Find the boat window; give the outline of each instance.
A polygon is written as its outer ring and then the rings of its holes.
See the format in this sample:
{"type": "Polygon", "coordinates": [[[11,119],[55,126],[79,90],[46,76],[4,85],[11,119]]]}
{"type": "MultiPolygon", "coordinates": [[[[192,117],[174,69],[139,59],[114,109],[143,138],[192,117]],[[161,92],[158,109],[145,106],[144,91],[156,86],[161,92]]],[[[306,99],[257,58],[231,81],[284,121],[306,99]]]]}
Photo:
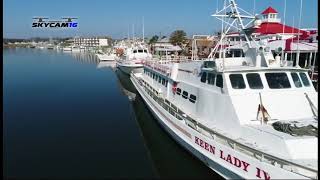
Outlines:
{"type": "Polygon", "coordinates": [[[181,94],[181,89],[179,88],[178,87],[176,92],[178,96],[179,95],[181,94]]]}
{"type": "Polygon", "coordinates": [[[165,80],[166,79],[162,78],[162,85],[165,85],[165,80]]]}
{"type": "Polygon", "coordinates": [[[147,53],[147,50],[145,48],[144,52],[147,53]]]}
{"type": "Polygon", "coordinates": [[[153,72],[152,75],[153,79],[155,79],[155,74],[153,72]]]}
{"type": "Polygon", "coordinates": [[[222,88],[223,88],[223,79],[221,74],[218,74],[217,77],[216,82],[216,86],[222,88]]]}
{"type": "Polygon", "coordinates": [[[216,75],[213,73],[208,73],[208,84],[213,85],[214,85],[216,75]]]}
{"type": "Polygon", "coordinates": [[[184,91],[183,90],[182,97],[186,99],[188,98],[188,92],[184,91]]]}
{"type": "Polygon", "coordinates": [[[155,76],[155,81],[158,81],[158,75],[155,76]]]}
{"type": "Polygon", "coordinates": [[[213,61],[205,61],[204,63],[204,67],[207,68],[214,68],[215,66],[215,62],[213,61]]]}
{"type": "Polygon", "coordinates": [[[189,101],[193,103],[195,103],[196,99],[196,96],[192,94],[190,94],[190,96],[189,101]]]}
{"type": "Polygon", "coordinates": [[[245,89],[246,86],[245,85],[244,80],[242,74],[230,74],[229,76],[231,84],[233,89],[245,89]]]}
{"type": "Polygon", "coordinates": [[[166,88],[168,84],[168,80],[166,80],[165,82],[165,86],[166,88]]]}
{"type": "Polygon", "coordinates": [[[310,86],[310,83],[306,74],[307,73],[299,73],[301,79],[303,83],[303,85],[307,87],[310,86]]]}
{"type": "Polygon", "coordinates": [[[143,50],[141,49],[138,50],[139,53],[143,53],[143,50]]]}
{"type": "Polygon", "coordinates": [[[302,87],[302,84],[297,73],[291,73],[291,76],[293,80],[295,87],[300,88],[298,87],[302,87]]]}
{"type": "Polygon", "coordinates": [[[137,53],[137,50],[133,50],[133,53],[137,53]]]}
{"type": "Polygon", "coordinates": [[[257,73],[250,73],[246,74],[246,77],[248,81],[249,87],[252,89],[263,89],[263,85],[259,74],[257,73]]]}
{"type": "Polygon", "coordinates": [[[202,72],[201,78],[201,82],[205,83],[206,82],[206,78],[207,74],[206,72],[202,72]]]}
{"type": "Polygon", "coordinates": [[[286,73],[265,73],[265,74],[267,81],[268,84],[271,89],[278,89],[287,88],[291,88],[291,86],[286,73]]]}
{"type": "Polygon", "coordinates": [[[161,83],[161,79],[163,78],[159,76],[158,82],[161,83]]]}

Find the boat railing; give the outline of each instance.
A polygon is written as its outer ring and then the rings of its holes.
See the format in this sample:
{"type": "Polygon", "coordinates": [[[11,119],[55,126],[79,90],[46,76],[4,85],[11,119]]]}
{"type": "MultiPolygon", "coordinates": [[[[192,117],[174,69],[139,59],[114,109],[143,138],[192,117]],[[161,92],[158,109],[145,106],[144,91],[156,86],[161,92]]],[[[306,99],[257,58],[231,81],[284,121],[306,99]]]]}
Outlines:
{"type": "Polygon", "coordinates": [[[140,83],[145,89],[148,94],[161,106],[168,112],[179,120],[183,120],[185,124],[192,128],[198,132],[218,142],[230,147],[235,150],[239,152],[244,153],[261,161],[281,168],[294,173],[313,179],[318,179],[318,170],[298,164],[288,160],[281,158],[275,156],[265,152],[253,148],[247,145],[234,140],[204,125],[198,121],[188,115],[168,100],[161,96],[161,93],[159,93],[147,83],[144,80],[140,79],[144,83],[140,83]]]}

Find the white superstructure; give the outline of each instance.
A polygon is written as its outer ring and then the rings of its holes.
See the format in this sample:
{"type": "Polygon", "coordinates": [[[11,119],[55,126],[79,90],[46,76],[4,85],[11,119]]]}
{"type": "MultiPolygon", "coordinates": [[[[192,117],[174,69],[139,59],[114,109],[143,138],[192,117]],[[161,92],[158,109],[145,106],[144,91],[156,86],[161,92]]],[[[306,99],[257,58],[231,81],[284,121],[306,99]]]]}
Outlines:
{"type": "Polygon", "coordinates": [[[198,60],[172,61],[148,61],[144,63],[143,73],[131,73],[131,80],[144,101],[158,121],[175,140],[217,173],[226,178],[265,179],[318,179],[318,164],[318,96],[305,69],[287,66],[285,62],[278,56],[274,57],[266,41],[252,41],[247,25],[254,23],[255,17],[238,7],[234,0],[230,0],[228,5],[214,15],[223,21],[230,18],[221,39],[207,60],[203,61],[198,60]],[[237,26],[241,33],[245,32],[246,45],[243,49],[245,55],[238,57],[226,57],[227,49],[217,48],[224,45],[223,39],[232,26],[237,26]],[[244,17],[251,21],[244,25],[244,17]],[[241,15],[240,11],[247,14],[241,15]],[[218,58],[214,54],[219,54],[218,58]]]}
{"type": "Polygon", "coordinates": [[[133,42],[133,43],[124,48],[121,48],[121,49],[123,53],[119,54],[119,58],[117,61],[117,67],[118,67],[123,71],[128,74],[130,74],[131,71],[138,72],[142,72],[143,64],[146,60],[151,60],[152,56],[153,55],[149,53],[149,50],[146,45],[142,44],[144,43],[133,42]]]}

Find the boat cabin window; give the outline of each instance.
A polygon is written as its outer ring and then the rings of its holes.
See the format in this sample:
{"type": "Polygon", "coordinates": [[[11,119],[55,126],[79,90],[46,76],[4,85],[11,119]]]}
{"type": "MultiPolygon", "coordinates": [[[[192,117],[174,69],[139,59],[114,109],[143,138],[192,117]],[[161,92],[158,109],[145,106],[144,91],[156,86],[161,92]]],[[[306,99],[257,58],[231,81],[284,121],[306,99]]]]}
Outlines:
{"type": "Polygon", "coordinates": [[[206,74],[206,72],[202,72],[201,79],[200,78],[201,82],[206,83],[207,72],[206,74]]]}
{"type": "Polygon", "coordinates": [[[229,76],[231,84],[233,89],[245,89],[246,87],[242,74],[230,74],[229,76]]]}
{"type": "Polygon", "coordinates": [[[214,61],[205,61],[204,64],[204,68],[214,68],[216,66],[214,61]]]}
{"type": "Polygon", "coordinates": [[[291,73],[291,76],[293,80],[295,87],[299,88],[302,87],[302,84],[297,73],[291,73]]]}
{"type": "Polygon", "coordinates": [[[288,78],[286,73],[265,73],[265,74],[267,81],[268,84],[270,89],[276,89],[291,88],[291,86],[288,78]]]}
{"type": "Polygon", "coordinates": [[[144,51],[144,53],[148,53],[146,49],[142,51],[144,51]]]}
{"type": "Polygon", "coordinates": [[[162,78],[162,83],[161,81],[162,85],[165,85],[165,80],[166,79],[162,78]]]}
{"type": "Polygon", "coordinates": [[[137,50],[133,50],[133,53],[137,53],[137,50]]]}
{"type": "Polygon", "coordinates": [[[179,88],[178,87],[176,92],[178,96],[179,95],[181,94],[181,89],[179,88]]]}
{"type": "Polygon", "coordinates": [[[143,50],[141,49],[138,50],[139,53],[143,53],[143,50]]]}
{"type": "Polygon", "coordinates": [[[223,88],[223,79],[221,74],[218,74],[216,78],[217,78],[216,81],[216,86],[222,88],[223,88]]]}
{"type": "Polygon", "coordinates": [[[188,99],[188,92],[184,91],[183,90],[182,96],[183,98],[188,99]]]}
{"type": "Polygon", "coordinates": [[[303,85],[307,87],[311,85],[310,84],[307,76],[306,73],[301,73],[303,72],[299,73],[301,79],[303,83],[303,85]]]}
{"type": "Polygon", "coordinates": [[[247,76],[246,77],[250,88],[253,89],[263,89],[263,85],[259,74],[257,73],[249,73],[245,75],[247,76]]]}
{"type": "Polygon", "coordinates": [[[163,78],[159,76],[158,82],[161,83],[161,79],[163,78]]]}
{"type": "Polygon", "coordinates": [[[195,103],[196,99],[196,96],[192,94],[190,94],[190,96],[189,101],[193,103],[195,103]]]}
{"type": "Polygon", "coordinates": [[[216,74],[212,73],[208,73],[208,84],[213,85],[214,85],[216,74]]]}

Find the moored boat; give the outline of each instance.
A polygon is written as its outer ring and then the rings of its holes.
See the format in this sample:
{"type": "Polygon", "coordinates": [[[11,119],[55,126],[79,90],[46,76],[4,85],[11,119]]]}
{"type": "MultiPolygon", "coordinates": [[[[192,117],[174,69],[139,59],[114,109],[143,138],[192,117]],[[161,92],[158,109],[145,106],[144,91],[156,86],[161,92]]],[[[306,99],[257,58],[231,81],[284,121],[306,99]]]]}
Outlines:
{"type": "Polygon", "coordinates": [[[177,142],[206,164],[210,168],[225,178],[266,179],[318,179],[318,174],[317,164],[318,160],[318,107],[317,94],[308,75],[307,70],[299,67],[286,66],[286,62],[278,56],[274,57],[267,43],[263,41],[257,42],[252,40],[249,29],[244,25],[243,19],[247,18],[254,23],[255,17],[238,7],[234,0],[230,0],[230,4],[224,7],[227,14],[215,14],[216,17],[232,18],[226,31],[222,32],[220,40],[207,60],[161,61],[144,61],[143,73],[132,73],[130,78],[140,95],[159,123],[177,142]],[[238,29],[244,34],[246,39],[243,57],[227,57],[228,49],[222,49],[224,43],[223,38],[234,24],[239,25],[238,29]],[[247,14],[241,15],[240,11],[247,14]]]}

